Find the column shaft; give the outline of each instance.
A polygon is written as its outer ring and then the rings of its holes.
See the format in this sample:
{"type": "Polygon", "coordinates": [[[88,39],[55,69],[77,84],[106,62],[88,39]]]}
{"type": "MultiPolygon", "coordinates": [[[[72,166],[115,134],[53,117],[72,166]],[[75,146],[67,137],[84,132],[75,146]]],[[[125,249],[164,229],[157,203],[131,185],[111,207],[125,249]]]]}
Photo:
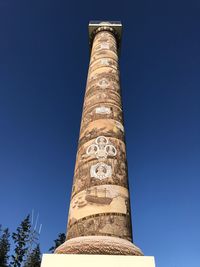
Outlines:
{"type": "Polygon", "coordinates": [[[67,241],[56,250],[56,253],[83,254],[100,254],[143,255],[141,251],[132,242],[132,237],[130,207],[128,184],[126,154],[121,97],[118,60],[118,36],[108,22],[105,26],[97,26],[96,30],[91,32],[93,36],[91,54],[86,87],[83,109],[78,148],[74,173],[73,185],[68,219],[67,236],[67,241]]]}
{"type": "Polygon", "coordinates": [[[129,204],[129,195],[127,178],[126,151],[124,140],[124,131],[120,90],[118,59],[116,38],[110,31],[100,31],[95,37],[93,42],[84,102],[80,135],[74,177],[68,224],[67,239],[80,236],[95,235],[103,235],[120,237],[128,240],[132,240],[129,204]]]}

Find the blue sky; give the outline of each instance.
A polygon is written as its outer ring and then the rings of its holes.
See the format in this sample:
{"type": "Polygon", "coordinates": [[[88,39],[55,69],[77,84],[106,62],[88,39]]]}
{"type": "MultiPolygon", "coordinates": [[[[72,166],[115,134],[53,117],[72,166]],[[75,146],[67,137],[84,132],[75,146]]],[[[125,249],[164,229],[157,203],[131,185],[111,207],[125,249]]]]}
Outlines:
{"type": "Polygon", "coordinates": [[[59,232],[65,232],[81,115],[89,58],[89,51],[87,27],[89,20],[121,20],[124,26],[123,33],[120,65],[128,159],[134,241],[146,255],[154,255],[158,267],[199,267],[200,235],[199,191],[200,183],[200,104],[200,77],[199,73],[200,63],[200,1],[144,1],[91,1],[37,0],[33,1],[21,0],[0,0],[0,141],[0,223],[14,231],[23,218],[34,208],[40,215],[40,221],[43,225],[40,241],[43,252],[47,252],[59,232]]]}

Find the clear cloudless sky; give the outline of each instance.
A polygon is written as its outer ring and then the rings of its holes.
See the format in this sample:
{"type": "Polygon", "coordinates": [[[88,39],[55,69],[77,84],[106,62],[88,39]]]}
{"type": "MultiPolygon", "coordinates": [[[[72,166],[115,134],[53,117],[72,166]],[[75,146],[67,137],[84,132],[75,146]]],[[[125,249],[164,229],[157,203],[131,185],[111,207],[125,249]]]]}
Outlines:
{"type": "Polygon", "coordinates": [[[124,1],[112,0],[108,1],[26,0],[0,0],[0,224],[14,231],[25,216],[33,209],[40,214],[40,221],[43,225],[40,240],[42,252],[48,252],[59,232],[65,232],[79,130],[89,59],[88,30],[88,20],[121,20],[124,25],[120,59],[121,77],[128,159],[134,241],[143,251],[145,255],[154,255],[158,267],[200,267],[200,106],[200,1],[179,0],[158,1],[154,0],[124,1]]]}

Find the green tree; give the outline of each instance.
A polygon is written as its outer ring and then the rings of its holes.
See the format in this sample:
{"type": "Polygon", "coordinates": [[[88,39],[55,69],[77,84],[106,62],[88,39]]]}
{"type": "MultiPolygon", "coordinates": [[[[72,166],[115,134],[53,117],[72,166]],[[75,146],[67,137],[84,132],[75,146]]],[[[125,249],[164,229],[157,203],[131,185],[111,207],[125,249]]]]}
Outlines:
{"type": "Polygon", "coordinates": [[[21,266],[25,259],[26,255],[28,251],[28,245],[30,237],[31,229],[30,215],[28,215],[21,223],[19,227],[17,229],[12,235],[13,240],[15,244],[14,255],[12,255],[12,257],[11,266],[16,267],[21,267],[21,266]]]}
{"type": "Polygon", "coordinates": [[[41,253],[39,243],[32,251],[28,256],[26,261],[24,265],[24,267],[40,267],[41,263],[41,253]]]}
{"type": "Polygon", "coordinates": [[[9,256],[8,253],[10,249],[10,245],[9,240],[10,234],[8,228],[7,228],[3,230],[1,229],[1,225],[0,227],[0,235],[1,233],[0,240],[0,266],[3,267],[7,267],[9,266],[8,263],[9,256]]]}
{"type": "Polygon", "coordinates": [[[58,236],[58,238],[54,240],[54,245],[48,250],[53,253],[57,247],[64,243],[66,239],[66,235],[64,233],[60,233],[58,236]]]}

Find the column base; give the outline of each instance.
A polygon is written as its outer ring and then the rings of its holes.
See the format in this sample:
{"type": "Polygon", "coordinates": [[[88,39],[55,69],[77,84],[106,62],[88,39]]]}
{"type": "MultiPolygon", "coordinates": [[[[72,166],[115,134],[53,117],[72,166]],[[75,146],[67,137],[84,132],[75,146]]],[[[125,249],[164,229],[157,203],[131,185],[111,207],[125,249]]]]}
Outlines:
{"type": "Polygon", "coordinates": [[[130,267],[155,267],[154,257],[144,256],[132,256],[100,255],[68,255],[44,254],[42,258],[42,260],[41,267],[64,267],[68,266],[79,267],[103,267],[101,266],[108,267],[125,267],[123,266],[130,267]]]}
{"type": "Polygon", "coordinates": [[[79,237],[73,238],[68,240],[58,247],[55,251],[56,254],[90,254],[111,255],[129,255],[142,256],[143,254],[141,250],[132,243],[129,241],[121,238],[104,236],[82,236],[84,237],[79,237]]]}

